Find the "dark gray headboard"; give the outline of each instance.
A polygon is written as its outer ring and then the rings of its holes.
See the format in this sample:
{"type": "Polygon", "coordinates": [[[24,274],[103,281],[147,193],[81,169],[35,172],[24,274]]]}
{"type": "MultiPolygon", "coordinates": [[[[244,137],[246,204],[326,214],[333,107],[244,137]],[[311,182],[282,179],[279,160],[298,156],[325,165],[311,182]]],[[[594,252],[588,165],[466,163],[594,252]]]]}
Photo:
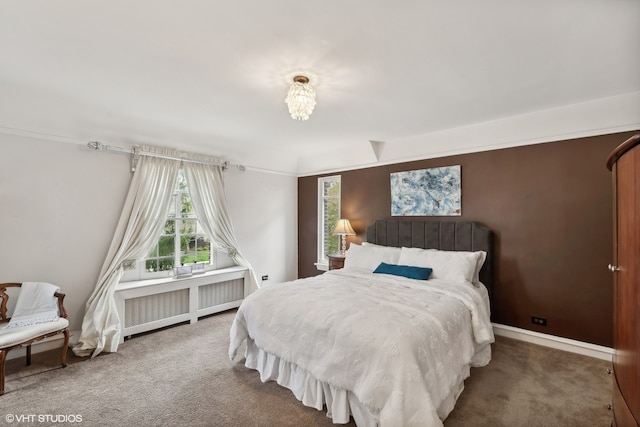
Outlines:
{"type": "Polygon", "coordinates": [[[427,249],[436,249],[454,251],[484,251],[488,254],[480,273],[480,280],[487,288],[491,296],[493,289],[493,234],[490,229],[475,222],[463,221],[392,220],[378,220],[373,224],[367,227],[366,236],[367,242],[388,246],[401,247],[415,247],[427,249]]]}

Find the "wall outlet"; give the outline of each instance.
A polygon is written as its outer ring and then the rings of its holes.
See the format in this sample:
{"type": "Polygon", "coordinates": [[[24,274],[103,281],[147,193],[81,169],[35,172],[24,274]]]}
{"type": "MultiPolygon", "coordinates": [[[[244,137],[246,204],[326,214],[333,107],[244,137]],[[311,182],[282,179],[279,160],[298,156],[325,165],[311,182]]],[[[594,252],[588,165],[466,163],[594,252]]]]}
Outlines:
{"type": "Polygon", "coordinates": [[[547,326],[547,319],[545,318],[534,316],[532,316],[531,319],[531,323],[532,323],[539,326],[547,326]]]}
{"type": "Polygon", "coordinates": [[[261,278],[262,281],[267,281],[269,278],[269,276],[267,275],[263,275],[261,278]]]}

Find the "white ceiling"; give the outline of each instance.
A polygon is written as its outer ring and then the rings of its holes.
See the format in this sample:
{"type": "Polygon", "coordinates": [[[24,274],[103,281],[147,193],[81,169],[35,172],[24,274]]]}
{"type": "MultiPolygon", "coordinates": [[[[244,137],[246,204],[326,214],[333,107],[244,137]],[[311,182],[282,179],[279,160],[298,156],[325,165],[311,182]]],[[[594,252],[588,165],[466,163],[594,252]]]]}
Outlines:
{"type": "Polygon", "coordinates": [[[301,175],[339,168],[358,167],[384,161],[430,156],[614,130],[639,128],[640,115],[640,0],[408,0],[393,3],[387,0],[264,1],[160,0],[2,0],[0,19],[0,132],[31,135],[83,144],[93,140],[124,147],[145,143],[216,155],[251,168],[301,175]],[[308,122],[290,119],[284,100],[291,77],[300,71],[310,77],[317,93],[317,107],[308,122]]]}

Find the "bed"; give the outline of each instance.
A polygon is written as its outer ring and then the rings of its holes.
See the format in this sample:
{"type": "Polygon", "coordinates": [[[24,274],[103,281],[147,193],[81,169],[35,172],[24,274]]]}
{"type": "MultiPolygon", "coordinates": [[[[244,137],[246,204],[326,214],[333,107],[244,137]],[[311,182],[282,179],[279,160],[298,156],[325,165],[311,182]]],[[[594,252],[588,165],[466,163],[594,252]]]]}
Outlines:
{"type": "Polygon", "coordinates": [[[346,254],[344,269],[328,271],[318,276],[263,287],[246,298],[239,308],[231,327],[229,354],[232,361],[245,341],[245,366],[258,371],[263,382],[272,381],[290,389],[303,404],[326,412],[336,424],[348,423],[351,416],[359,427],[440,426],[452,410],[472,367],[489,364],[494,338],[490,321],[490,297],[493,285],[492,268],[493,238],[490,230],[474,222],[452,221],[379,220],[367,228],[366,239],[361,245],[351,244],[346,254]]]}

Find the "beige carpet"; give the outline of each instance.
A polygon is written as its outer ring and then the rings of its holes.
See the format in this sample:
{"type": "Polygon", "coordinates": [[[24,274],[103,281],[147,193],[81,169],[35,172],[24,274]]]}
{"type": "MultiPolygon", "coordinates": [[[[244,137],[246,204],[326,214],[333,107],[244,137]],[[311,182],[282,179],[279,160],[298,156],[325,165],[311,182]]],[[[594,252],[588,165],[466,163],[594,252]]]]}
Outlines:
{"type": "MultiPolygon", "coordinates": [[[[287,390],[274,383],[261,384],[257,372],[245,368],[241,359],[231,362],[227,358],[229,328],[235,312],[231,311],[206,318],[193,325],[182,325],[134,338],[125,342],[117,353],[102,355],[94,359],[79,359],[69,352],[70,364],[65,370],[57,368],[58,351],[34,354],[32,367],[24,367],[22,358],[8,361],[5,395],[0,397],[0,426],[54,425],[63,426],[249,426],[333,426],[323,412],[305,407],[287,390]],[[71,416],[81,417],[81,422],[58,422],[75,420],[71,416]],[[24,422],[31,415],[33,422],[24,422]]],[[[611,414],[607,407],[610,402],[611,378],[606,371],[610,363],[499,337],[493,347],[494,358],[487,367],[474,369],[454,410],[445,423],[446,427],[469,426],[532,426],[557,427],[610,426],[611,414]]]]}

